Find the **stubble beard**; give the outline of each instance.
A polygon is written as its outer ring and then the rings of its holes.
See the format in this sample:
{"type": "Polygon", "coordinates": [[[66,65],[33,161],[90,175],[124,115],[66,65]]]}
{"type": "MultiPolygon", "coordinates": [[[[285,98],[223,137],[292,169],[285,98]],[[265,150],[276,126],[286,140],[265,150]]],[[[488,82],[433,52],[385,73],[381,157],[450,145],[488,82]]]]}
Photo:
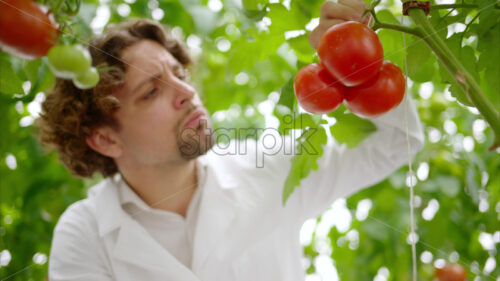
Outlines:
{"type": "Polygon", "coordinates": [[[183,128],[180,132],[177,139],[177,146],[179,151],[182,158],[186,160],[191,160],[196,158],[208,152],[212,148],[215,143],[215,137],[213,133],[213,129],[210,123],[206,120],[201,119],[196,127],[183,128]]]}

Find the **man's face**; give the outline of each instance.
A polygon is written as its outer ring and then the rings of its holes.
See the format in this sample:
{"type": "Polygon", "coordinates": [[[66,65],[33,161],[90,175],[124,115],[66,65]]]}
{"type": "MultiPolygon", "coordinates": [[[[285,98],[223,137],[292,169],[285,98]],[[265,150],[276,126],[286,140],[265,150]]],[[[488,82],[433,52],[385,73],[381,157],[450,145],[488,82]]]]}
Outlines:
{"type": "Polygon", "coordinates": [[[151,165],[165,164],[192,159],[206,152],[214,144],[214,140],[208,115],[195,90],[188,82],[186,73],[183,67],[165,48],[155,41],[143,40],[125,49],[122,57],[127,66],[124,86],[117,90],[115,95],[120,101],[121,106],[115,115],[121,127],[117,134],[122,146],[122,157],[127,157],[127,161],[136,161],[140,164],[151,165]]]}

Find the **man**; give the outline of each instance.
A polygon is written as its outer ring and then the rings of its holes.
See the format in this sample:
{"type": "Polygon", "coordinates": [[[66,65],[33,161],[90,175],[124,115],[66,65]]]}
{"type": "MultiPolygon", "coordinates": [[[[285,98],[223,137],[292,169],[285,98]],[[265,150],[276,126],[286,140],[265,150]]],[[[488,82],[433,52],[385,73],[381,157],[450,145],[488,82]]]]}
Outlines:
{"type": "MultiPolygon", "coordinates": [[[[180,280],[184,281],[207,280],[304,280],[304,271],[301,264],[302,247],[299,242],[299,230],[306,219],[320,215],[337,198],[349,195],[384,178],[408,161],[403,104],[387,114],[372,120],[379,129],[355,149],[349,150],[329,142],[319,162],[319,170],[311,173],[283,207],[281,203],[282,186],[289,171],[291,156],[281,151],[267,151],[260,142],[245,141],[246,154],[222,155],[211,150],[214,140],[210,133],[210,120],[194,88],[189,84],[185,68],[191,62],[183,46],[166,35],[158,24],[145,19],[113,27],[94,41],[91,50],[94,65],[114,68],[101,74],[100,82],[94,89],[83,91],[77,89],[68,81],[60,80],[43,105],[44,113],[39,123],[43,141],[56,147],[62,160],[74,174],[86,178],[99,171],[107,178],[90,189],[88,198],[71,205],[61,217],[55,229],[49,264],[49,280],[180,280]],[[256,167],[258,151],[273,155],[266,158],[262,168],[256,167]]],[[[367,21],[360,17],[365,6],[360,0],[344,0],[337,3],[327,2],[322,6],[320,23],[308,39],[315,48],[320,37],[329,26],[348,20],[367,21]]],[[[412,102],[409,98],[408,123],[412,154],[421,148],[423,140],[420,123],[412,102]]]]}

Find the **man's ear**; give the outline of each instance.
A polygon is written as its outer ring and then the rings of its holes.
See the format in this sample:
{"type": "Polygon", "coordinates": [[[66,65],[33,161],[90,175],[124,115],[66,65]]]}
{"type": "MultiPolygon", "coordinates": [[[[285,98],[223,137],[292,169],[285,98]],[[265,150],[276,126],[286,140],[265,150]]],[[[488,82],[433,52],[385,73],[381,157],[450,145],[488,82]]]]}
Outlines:
{"type": "Polygon", "coordinates": [[[121,143],[118,138],[116,132],[112,128],[105,126],[94,129],[91,136],[87,137],[86,140],[87,145],[95,151],[105,156],[113,158],[117,158],[121,156],[122,152],[122,147],[121,143]]]}

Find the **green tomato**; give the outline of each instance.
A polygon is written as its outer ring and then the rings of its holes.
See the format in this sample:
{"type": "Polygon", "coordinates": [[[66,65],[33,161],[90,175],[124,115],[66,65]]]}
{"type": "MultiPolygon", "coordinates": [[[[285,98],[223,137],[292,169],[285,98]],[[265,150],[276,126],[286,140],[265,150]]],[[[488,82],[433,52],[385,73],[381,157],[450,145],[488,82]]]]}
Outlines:
{"type": "Polygon", "coordinates": [[[81,89],[88,89],[93,87],[98,83],[99,79],[99,75],[97,69],[94,67],[92,67],[88,69],[88,71],[80,75],[73,79],[73,84],[74,82],[75,86],[81,89]]]}
{"type": "Polygon", "coordinates": [[[86,49],[80,45],[59,45],[51,48],[48,53],[48,57],[49,65],[55,76],[62,78],[69,79],[73,79],[81,74],[86,73],[91,66],[91,57],[87,49],[86,49]]]}

